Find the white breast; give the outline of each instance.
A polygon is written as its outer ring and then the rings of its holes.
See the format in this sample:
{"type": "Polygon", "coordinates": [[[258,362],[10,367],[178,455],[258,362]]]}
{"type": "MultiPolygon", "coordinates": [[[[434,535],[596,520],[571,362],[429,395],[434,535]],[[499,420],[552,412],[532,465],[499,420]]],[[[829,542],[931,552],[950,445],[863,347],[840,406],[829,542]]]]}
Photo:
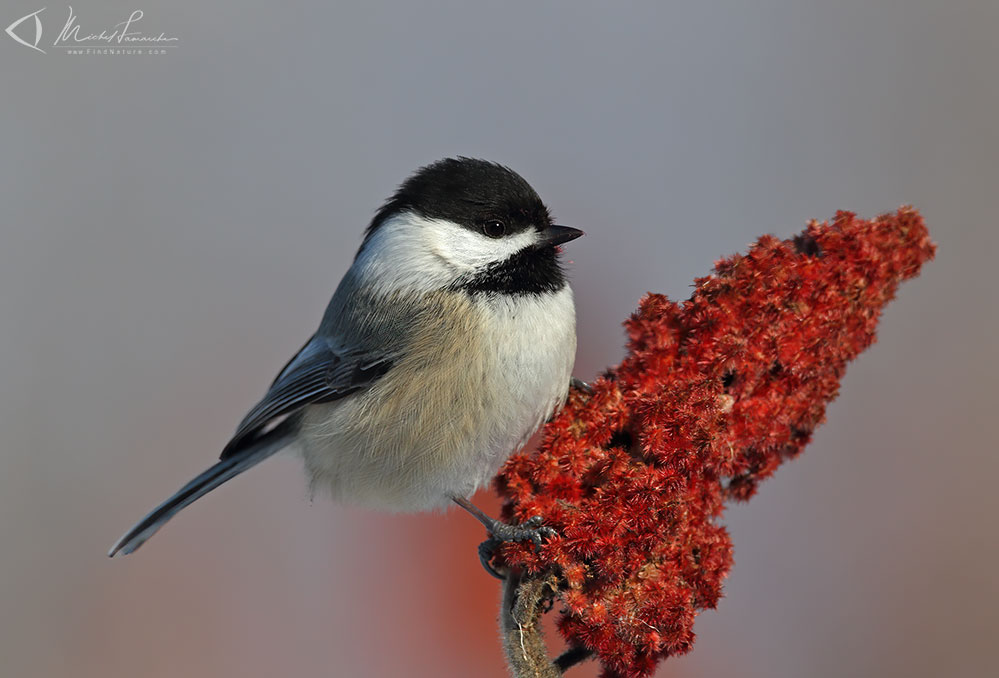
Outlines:
{"type": "Polygon", "coordinates": [[[555,294],[513,296],[496,295],[483,304],[489,316],[489,349],[495,356],[492,389],[500,396],[496,405],[500,440],[490,447],[519,449],[546,419],[563,403],[567,393],[576,347],[575,314],[571,289],[567,286],[555,294]]]}
{"type": "Polygon", "coordinates": [[[575,354],[575,314],[571,289],[567,286],[556,293],[516,296],[455,294],[466,311],[464,322],[434,332],[434,350],[419,349],[406,366],[395,367],[369,390],[336,402],[307,408],[303,416],[300,446],[315,488],[327,489],[338,499],[391,510],[424,510],[448,505],[453,496],[468,496],[489,481],[508,456],[523,446],[540,425],[565,401],[575,354]]]}

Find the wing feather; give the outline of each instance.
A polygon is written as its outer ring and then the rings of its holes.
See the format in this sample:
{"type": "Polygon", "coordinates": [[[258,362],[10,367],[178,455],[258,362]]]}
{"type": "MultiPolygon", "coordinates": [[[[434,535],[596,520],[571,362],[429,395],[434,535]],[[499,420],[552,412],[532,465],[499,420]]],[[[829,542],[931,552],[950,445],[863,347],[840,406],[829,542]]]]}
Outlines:
{"type": "Polygon", "coordinates": [[[225,459],[237,453],[248,440],[252,440],[277,418],[292,414],[306,405],[333,401],[370,386],[391,368],[392,362],[390,357],[343,349],[336,350],[322,337],[314,336],[283,369],[262,399],[246,415],[220,457],[225,459]]]}

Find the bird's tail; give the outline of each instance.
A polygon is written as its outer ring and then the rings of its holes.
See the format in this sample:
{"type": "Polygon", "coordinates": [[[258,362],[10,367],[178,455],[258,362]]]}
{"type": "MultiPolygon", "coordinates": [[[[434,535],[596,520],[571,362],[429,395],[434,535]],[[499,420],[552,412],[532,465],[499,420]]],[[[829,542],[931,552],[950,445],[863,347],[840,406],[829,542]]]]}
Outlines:
{"type": "Polygon", "coordinates": [[[136,550],[179,511],[212,490],[271,456],[289,444],[293,436],[293,431],[286,420],[270,431],[249,442],[245,448],[219,462],[196,477],[148,514],[120,538],[110,549],[108,554],[111,558],[118,553],[129,554],[136,550]]]}

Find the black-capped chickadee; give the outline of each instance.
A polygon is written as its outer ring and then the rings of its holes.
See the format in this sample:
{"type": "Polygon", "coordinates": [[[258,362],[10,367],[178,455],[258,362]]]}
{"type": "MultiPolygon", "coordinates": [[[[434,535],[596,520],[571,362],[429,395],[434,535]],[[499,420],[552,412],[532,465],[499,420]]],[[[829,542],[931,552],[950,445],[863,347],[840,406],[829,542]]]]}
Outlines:
{"type": "Polygon", "coordinates": [[[221,461],[187,484],[133,527],[111,549],[108,555],[133,552],[183,507],[287,446],[299,451],[314,489],[327,489],[335,499],[396,511],[425,511],[457,502],[485,524],[493,540],[539,540],[545,529],[535,521],[512,527],[488,517],[467,501],[567,398],[576,346],[574,298],[559,261],[560,245],[582,235],[581,230],[553,224],[548,210],[532,187],[511,169],[479,159],[444,159],[416,171],[376,213],[353,262],[333,296],[316,333],[279,374],[261,401],[250,410],[221,454],[221,461]]]}

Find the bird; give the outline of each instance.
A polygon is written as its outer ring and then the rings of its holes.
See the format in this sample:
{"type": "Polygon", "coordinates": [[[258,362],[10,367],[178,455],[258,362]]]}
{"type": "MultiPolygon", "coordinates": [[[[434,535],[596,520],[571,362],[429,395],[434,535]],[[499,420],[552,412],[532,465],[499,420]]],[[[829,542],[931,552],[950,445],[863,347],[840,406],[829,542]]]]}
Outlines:
{"type": "Polygon", "coordinates": [[[525,179],[504,165],[476,158],[452,157],[423,166],[406,179],[373,216],[352,263],[332,296],[315,333],[281,370],[260,401],[249,410],[222,451],[220,460],[146,515],[111,547],[108,555],[133,553],[183,507],[287,447],[301,456],[312,492],[323,491],[338,501],[395,512],[428,511],[458,504],[485,525],[488,538],[478,549],[483,565],[494,575],[503,576],[489,564],[495,548],[503,542],[532,540],[536,546],[555,533],[535,516],[516,526],[490,517],[469,501],[472,494],[490,481],[503,463],[564,405],[572,379],[577,340],[574,297],[561,260],[562,245],[583,235],[580,229],[555,224],[548,207],[525,179]]]}

